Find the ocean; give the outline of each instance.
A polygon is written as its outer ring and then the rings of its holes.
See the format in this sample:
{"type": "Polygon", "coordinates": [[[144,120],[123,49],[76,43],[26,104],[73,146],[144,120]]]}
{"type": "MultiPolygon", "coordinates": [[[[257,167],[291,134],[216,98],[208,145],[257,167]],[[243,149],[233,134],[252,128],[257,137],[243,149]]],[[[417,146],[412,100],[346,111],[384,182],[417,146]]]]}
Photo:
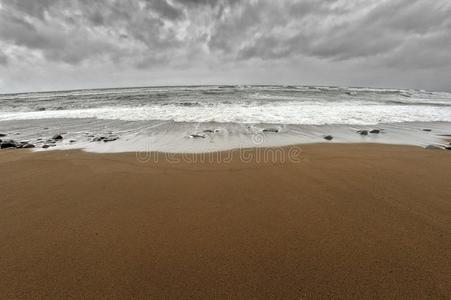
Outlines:
{"type": "Polygon", "coordinates": [[[333,135],[333,142],[373,142],[423,145],[440,142],[440,135],[451,134],[451,93],[419,90],[302,86],[182,86],[178,87],[148,87],[9,94],[0,95],[0,132],[11,138],[31,141],[39,147],[46,143],[53,144],[48,149],[75,148],[104,152],[137,151],[215,151],[239,147],[274,146],[297,143],[327,142],[323,139],[325,135],[333,135]],[[370,130],[375,128],[383,130],[379,135],[357,135],[356,130],[370,130]],[[113,136],[118,139],[106,143],[92,142],[98,136],[113,136]],[[64,140],[57,143],[46,142],[55,134],[63,134],[64,140]],[[255,135],[263,134],[263,142],[255,144],[255,135]]]}

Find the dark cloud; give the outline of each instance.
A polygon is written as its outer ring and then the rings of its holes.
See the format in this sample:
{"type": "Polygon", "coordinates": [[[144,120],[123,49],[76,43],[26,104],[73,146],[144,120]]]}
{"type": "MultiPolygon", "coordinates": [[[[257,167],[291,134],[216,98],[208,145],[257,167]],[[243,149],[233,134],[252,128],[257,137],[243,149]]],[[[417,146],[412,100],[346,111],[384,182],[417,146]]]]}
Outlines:
{"type": "Polygon", "coordinates": [[[152,69],[195,68],[200,65],[211,70],[219,68],[226,64],[241,65],[250,61],[255,64],[269,62],[280,63],[294,60],[303,61],[318,61],[337,64],[363,66],[384,66],[388,69],[421,69],[451,67],[451,4],[446,0],[395,0],[389,1],[367,0],[284,0],[280,1],[264,0],[150,0],[132,1],[110,0],[0,0],[0,64],[21,65],[21,60],[16,52],[35,60],[36,64],[48,62],[65,64],[74,67],[82,65],[100,65],[119,70],[123,68],[152,69]]]}

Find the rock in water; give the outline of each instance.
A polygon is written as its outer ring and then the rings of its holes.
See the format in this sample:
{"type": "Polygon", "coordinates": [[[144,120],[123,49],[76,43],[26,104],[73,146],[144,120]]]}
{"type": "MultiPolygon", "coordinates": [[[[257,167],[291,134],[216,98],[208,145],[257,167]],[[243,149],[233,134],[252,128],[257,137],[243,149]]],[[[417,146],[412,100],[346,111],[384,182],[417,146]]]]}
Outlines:
{"type": "Polygon", "coordinates": [[[369,133],[374,134],[378,134],[382,131],[379,129],[371,129],[373,130],[369,131],[369,133]]]}
{"type": "Polygon", "coordinates": [[[214,133],[214,131],[210,129],[207,129],[202,132],[206,133],[214,133]]]}
{"type": "Polygon", "coordinates": [[[105,139],[107,138],[103,136],[99,136],[97,137],[96,137],[91,141],[95,142],[99,142],[104,140],[105,139]]]}
{"type": "Polygon", "coordinates": [[[357,133],[361,134],[359,135],[364,135],[364,136],[368,135],[369,131],[367,130],[358,130],[357,133]]]}
{"type": "Polygon", "coordinates": [[[443,148],[439,146],[435,145],[429,145],[425,147],[425,149],[430,150],[443,150],[443,148]]]}
{"type": "Polygon", "coordinates": [[[20,144],[13,140],[5,140],[4,142],[3,140],[0,146],[1,149],[13,148],[17,148],[21,145],[20,144]]]}
{"type": "Polygon", "coordinates": [[[41,147],[44,149],[46,149],[50,147],[49,145],[45,144],[41,147]]]}
{"type": "Polygon", "coordinates": [[[115,136],[110,136],[105,138],[104,137],[103,142],[110,142],[115,141],[119,139],[119,137],[115,136]]]}
{"type": "Polygon", "coordinates": [[[193,138],[205,138],[205,135],[199,134],[192,134],[188,137],[193,138]]]}
{"type": "Polygon", "coordinates": [[[429,132],[433,131],[430,129],[422,129],[422,131],[429,132]]]}
{"type": "Polygon", "coordinates": [[[24,145],[21,147],[25,149],[35,148],[35,145],[28,143],[24,145]]]}
{"type": "Polygon", "coordinates": [[[325,136],[324,135],[324,139],[329,141],[332,140],[333,140],[333,136],[329,135],[325,136]]]}
{"type": "Polygon", "coordinates": [[[266,128],[268,129],[263,129],[263,132],[268,133],[278,133],[279,131],[279,129],[275,128],[266,128]]]}
{"type": "Polygon", "coordinates": [[[63,138],[60,134],[56,134],[51,138],[54,140],[59,141],[57,140],[62,140],[63,138]]]}
{"type": "Polygon", "coordinates": [[[6,135],[7,134],[0,133],[0,137],[5,137],[6,135]]]}

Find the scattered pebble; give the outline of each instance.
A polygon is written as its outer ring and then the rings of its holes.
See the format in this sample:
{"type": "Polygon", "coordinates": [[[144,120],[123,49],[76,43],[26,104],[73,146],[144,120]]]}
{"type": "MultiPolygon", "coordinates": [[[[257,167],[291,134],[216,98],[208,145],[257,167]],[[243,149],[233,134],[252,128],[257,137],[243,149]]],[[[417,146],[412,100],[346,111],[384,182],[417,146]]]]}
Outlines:
{"type": "Polygon", "coordinates": [[[188,137],[193,138],[205,138],[205,135],[199,134],[192,134],[188,137]]]}
{"type": "Polygon", "coordinates": [[[51,138],[54,140],[59,141],[57,140],[62,140],[63,138],[61,134],[56,134],[51,138]]]}
{"type": "Polygon", "coordinates": [[[367,130],[358,130],[357,133],[359,133],[361,135],[366,135],[364,136],[368,135],[369,131],[367,130]]]}
{"type": "Polygon", "coordinates": [[[279,129],[275,128],[266,128],[268,129],[263,129],[263,132],[268,133],[278,133],[279,131],[279,129]]]}
{"type": "Polygon", "coordinates": [[[110,142],[115,141],[120,138],[116,137],[118,136],[110,136],[105,138],[104,137],[103,142],[110,142]]]}
{"type": "Polygon", "coordinates": [[[214,133],[214,131],[210,129],[207,129],[202,132],[206,133],[214,133]]]}
{"type": "Polygon", "coordinates": [[[333,136],[329,135],[325,136],[324,135],[324,139],[329,141],[332,140],[333,140],[333,136]]]}
{"type": "Polygon", "coordinates": [[[96,142],[101,142],[99,141],[107,142],[111,142],[119,139],[119,137],[117,136],[107,136],[109,137],[103,136],[100,136],[96,137],[91,141],[96,142]]]}
{"type": "Polygon", "coordinates": [[[429,132],[433,131],[430,129],[422,129],[422,131],[429,132]]]}
{"type": "Polygon", "coordinates": [[[33,144],[28,143],[24,145],[20,148],[28,149],[33,148],[35,148],[35,145],[33,144]]]}
{"type": "Polygon", "coordinates": [[[107,137],[101,136],[97,137],[96,137],[91,141],[95,142],[99,142],[102,141],[107,137]]]}
{"type": "Polygon", "coordinates": [[[8,135],[6,134],[0,133],[0,137],[4,137],[8,135]]]}
{"type": "Polygon", "coordinates": [[[369,131],[369,133],[374,134],[378,134],[382,131],[379,129],[371,129],[373,130],[369,131]]]}

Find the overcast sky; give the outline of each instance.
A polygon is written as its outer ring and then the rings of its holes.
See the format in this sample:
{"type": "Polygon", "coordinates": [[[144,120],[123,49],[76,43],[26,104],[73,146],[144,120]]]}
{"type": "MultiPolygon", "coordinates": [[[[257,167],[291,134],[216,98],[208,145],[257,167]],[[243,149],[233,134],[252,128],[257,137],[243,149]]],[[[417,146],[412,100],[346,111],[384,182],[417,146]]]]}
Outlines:
{"type": "Polygon", "coordinates": [[[157,0],[135,1],[111,0],[0,0],[0,92],[8,92],[102,87],[201,84],[288,84],[399,87],[451,91],[451,1],[447,0],[253,0],[157,0]]]}

